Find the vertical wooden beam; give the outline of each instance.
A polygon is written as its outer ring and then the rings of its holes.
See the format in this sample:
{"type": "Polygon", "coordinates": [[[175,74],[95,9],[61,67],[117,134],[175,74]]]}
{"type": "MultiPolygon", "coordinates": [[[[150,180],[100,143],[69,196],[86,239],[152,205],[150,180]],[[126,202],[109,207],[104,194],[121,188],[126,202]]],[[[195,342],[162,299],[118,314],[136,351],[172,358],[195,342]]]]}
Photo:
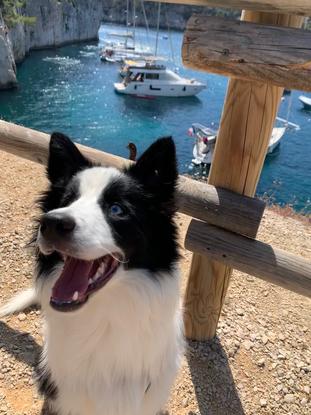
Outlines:
{"type": "MultiPolygon", "coordinates": [[[[250,196],[254,195],[263,165],[270,137],[283,90],[282,88],[262,83],[256,83],[235,79],[230,79],[222,115],[213,162],[209,177],[209,183],[214,185],[219,186],[250,196]]],[[[184,306],[185,313],[184,317],[186,336],[191,339],[204,340],[215,336],[220,314],[228,287],[232,269],[223,264],[194,253],[192,260],[191,268],[185,295],[184,306]]],[[[241,14],[243,20],[259,23],[296,27],[302,27],[303,17],[265,13],[245,11],[241,14]]]]}

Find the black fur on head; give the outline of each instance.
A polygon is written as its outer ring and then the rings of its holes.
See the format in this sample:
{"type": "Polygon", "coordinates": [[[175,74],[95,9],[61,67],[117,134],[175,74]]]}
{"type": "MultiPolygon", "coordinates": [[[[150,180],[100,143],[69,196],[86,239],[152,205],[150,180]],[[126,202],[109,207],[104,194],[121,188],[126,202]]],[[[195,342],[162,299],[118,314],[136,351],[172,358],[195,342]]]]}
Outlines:
{"type": "Polygon", "coordinates": [[[129,268],[145,268],[152,271],[163,270],[169,270],[176,261],[178,257],[176,241],[176,229],[173,217],[175,210],[175,189],[178,176],[176,159],[175,146],[171,136],[156,141],[145,151],[135,164],[125,170],[126,176],[114,181],[103,191],[101,204],[112,230],[115,239],[126,254],[129,268]],[[119,218],[109,218],[108,207],[112,202],[121,204],[125,209],[125,214],[119,218]]]}
{"type": "MultiPolygon", "coordinates": [[[[98,201],[115,240],[125,254],[128,268],[143,268],[152,271],[171,270],[178,258],[176,238],[176,229],[173,219],[175,211],[175,189],[178,175],[174,142],[170,136],[158,140],[145,151],[135,164],[123,170],[124,174],[114,179],[103,189],[98,201]],[[122,206],[123,214],[118,216],[111,216],[110,209],[114,203],[122,206]]],[[[75,175],[79,172],[95,166],[83,156],[71,140],[63,134],[55,133],[51,137],[47,173],[50,184],[49,188],[41,198],[40,205],[43,213],[62,207],[68,206],[79,197],[79,183],[75,175]]],[[[44,255],[39,252],[38,257],[39,273],[47,271],[61,259],[59,254],[44,255]]]]}
{"type": "Polygon", "coordinates": [[[57,132],[56,132],[51,135],[49,146],[49,154],[47,168],[47,176],[49,180],[50,186],[48,190],[40,200],[40,204],[41,208],[44,213],[57,208],[61,207],[62,200],[66,192],[66,188],[75,174],[84,169],[93,167],[92,163],[84,157],[72,141],[65,135],[57,132]]]}

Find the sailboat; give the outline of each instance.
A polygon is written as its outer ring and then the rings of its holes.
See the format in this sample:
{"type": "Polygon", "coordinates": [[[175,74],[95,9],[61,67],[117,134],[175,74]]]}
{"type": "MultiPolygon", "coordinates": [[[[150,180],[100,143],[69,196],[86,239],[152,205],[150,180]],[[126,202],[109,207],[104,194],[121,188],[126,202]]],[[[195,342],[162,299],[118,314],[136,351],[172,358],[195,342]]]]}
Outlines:
{"type": "Polygon", "coordinates": [[[124,94],[147,98],[151,97],[186,97],[193,96],[205,89],[207,85],[194,79],[189,79],[181,76],[177,73],[167,68],[165,64],[157,57],[160,19],[161,3],[158,6],[157,32],[154,57],[147,57],[143,60],[129,63],[127,60],[121,71],[121,75],[125,78],[120,82],[114,83],[115,91],[121,94],[124,94]]]}
{"type": "MultiPolygon", "coordinates": [[[[142,59],[146,56],[150,56],[152,52],[145,48],[138,48],[136,42],[136,2],[137,1],[133,0],[133,14],[132,31],[129,30],[130,25],[129,16],[129,11],[130,7],[129,0],[127,0],[126,15],[126,32],[110,32],[108,35],[115,38],[119,38],[122,39],[118,41],[110,40],[105,42],[106,44],[104,48],[100,51],[100,57],[101,61],[105,62],[114,63],[120,63],[127,59],[142,59]]],[[[142,4],[145,19],[146,17],[143,1],[142,4]]],[[[148,23],[146,20],[146,26],[148,23]]]]}

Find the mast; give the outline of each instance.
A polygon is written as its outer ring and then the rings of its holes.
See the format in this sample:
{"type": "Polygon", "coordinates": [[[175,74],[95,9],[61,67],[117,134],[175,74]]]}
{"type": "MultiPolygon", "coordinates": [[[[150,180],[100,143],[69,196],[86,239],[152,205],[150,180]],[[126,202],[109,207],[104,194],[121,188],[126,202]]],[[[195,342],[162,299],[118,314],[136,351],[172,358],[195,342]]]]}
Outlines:
{"type": "Polygon", "coordinates": [[[127,34],[125,42],[125,48],[127,48],[128,44],[127,45],[128,40],[129,30],[129,0],[127,0],[126,5],[126,36],[127,34]]]}
{"type": "Polygon", "coordinates": [[[157,56],[158,44],[159,32],[160,20],[161,6],[161,2],[159,2],[158,4],[158,8],[157,25],[157,32],[156,39],[155,52],[155,56],[157,56]]]}
{"type": "Polygon", "coordinates": [[[140,0],[144,18],[146,28],[147,36],[148,43],[150,43],[150,35],[148,19],[147,20],[146,12],[144,4],[144,0],[140,0]]]}
{"type": "Polygon", "coordinates": [[[135,42],[136,38],[135,40],[136,34],[135,32],[136,28],[136,0],[133,0],[133,46],[135,50],[135,42]]]}

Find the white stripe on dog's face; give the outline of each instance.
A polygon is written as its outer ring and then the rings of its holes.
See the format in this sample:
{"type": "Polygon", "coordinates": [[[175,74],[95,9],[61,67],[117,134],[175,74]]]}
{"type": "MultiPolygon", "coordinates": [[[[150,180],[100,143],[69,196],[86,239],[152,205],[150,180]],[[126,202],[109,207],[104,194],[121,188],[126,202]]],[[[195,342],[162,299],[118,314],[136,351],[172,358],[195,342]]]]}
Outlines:
{"type": "Polygon", "coordinates": [[[67,255],[86,260],[94,260],[112,252],[119,252],[123,254],[119,246],[117,246],[112,234],[110,227],[100,206],[100,198],[105,188],[116,179],[120,179],[123,174],[115,168],[94,167],[84,170],[76,175],[73,179],[76,194],[72,203],[68,206],[50,211],[49,215],[56,215],[58,218],[67,217],[74,219],[75,227],[69,236],[57,238],[51,245],[51,241],[46,241],[39,231],[38,243],[43,252],[51,249],[55,249],[67,255]]]}
{"type": "Polygon", "coordinates": [[[107,168],[101,167],[92,167],[94,168],[84,170],[76,175],[79,185],[79,190],[81,197],[90,197],[94,196],[99,198],[105,188],[114,180],[121,177],[122,173],[118,170],[112,167],[107,168]]]}

